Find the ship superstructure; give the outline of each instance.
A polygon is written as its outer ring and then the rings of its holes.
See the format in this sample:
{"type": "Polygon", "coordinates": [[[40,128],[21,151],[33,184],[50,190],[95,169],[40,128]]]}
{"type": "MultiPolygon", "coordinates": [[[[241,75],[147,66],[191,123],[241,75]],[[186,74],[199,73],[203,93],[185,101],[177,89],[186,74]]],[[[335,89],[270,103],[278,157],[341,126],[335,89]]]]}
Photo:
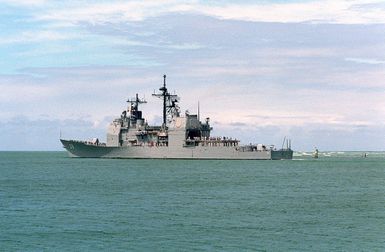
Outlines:
{"type": "Polygon", "coordinates": [[[286,148],[277,150],[272,146],[268,146],[261,144],[240,145],[240,141],[231,137],[215,137],[211,136],[212,127],[210,125],[210,120],[208,117],[202,122],[199,114],[191,114],[187,112],[182,115],[179,105],[180,98],[175,94],[170,94],[166,86],[166,74],[163,77],[163,86],[159,87],[159,92],[152,95],[161,99],[163,103],[162,110],[162,125],[158,126],[150,126],[143,117],[142,112],[139,108],[140,105],[146,103],[145,99],[140,99],[137,93],[134,98],[128,99],[128,108],[122,112],[120,117],[113,120],[108,127],[106,143],[101,143],[98,138],[91,141],[86,141],[68,140],[60,139],[63,145],[72,157],[126,158],[158,158],[181,159],[292,159],[293,153],[291,149],[290,142],[286,140],[286,148]]]}

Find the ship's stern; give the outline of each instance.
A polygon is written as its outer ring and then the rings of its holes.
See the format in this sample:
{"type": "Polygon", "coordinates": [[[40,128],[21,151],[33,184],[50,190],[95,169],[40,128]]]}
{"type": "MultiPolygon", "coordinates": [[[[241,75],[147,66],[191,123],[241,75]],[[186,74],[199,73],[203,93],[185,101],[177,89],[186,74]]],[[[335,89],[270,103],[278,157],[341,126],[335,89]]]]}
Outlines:
{"type": "Polygon", "coordinates": [[[271,153],[271,160],[287,160],[285,159],[291,160],[293,157],[293,150],[289,149],[282,149],[278,150],[272,150],[271,153]]]}

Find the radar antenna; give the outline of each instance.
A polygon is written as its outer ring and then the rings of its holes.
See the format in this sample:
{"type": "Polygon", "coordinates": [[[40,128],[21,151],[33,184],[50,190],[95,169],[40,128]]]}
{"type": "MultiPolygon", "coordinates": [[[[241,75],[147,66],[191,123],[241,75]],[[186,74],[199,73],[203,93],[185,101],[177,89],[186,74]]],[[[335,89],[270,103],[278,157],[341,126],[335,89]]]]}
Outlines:
{"type": "Polygon", "coordinates": [[[175,94],[170,94],[167,89],[166,86],[166,75],[162,75],[164,79],[163,86],[159,88],[160,93],[155,94],[157,93],[152,94],[153,96],[164,99],[163,100],[163,125],[166,126],[167,120],[167,116],[173,117],[174,116],[179,116],[180,114],[180,109],[177,103],[179,102],[179,97],[175,94]]]}
{"type": "Polygon", "coordinates": [[[139,104],[143,104],[148,102],[144,100],[146,99],[141,99],[137,96],[139,95],[137,93],[135,98],[130,98],[126,101],[129,103],[130,103],[129,110],[131,118],[132,117],[136,117],[134,118],[139,119],[141,116],[141,111],[140,114],[138,108],[139,104]]]}

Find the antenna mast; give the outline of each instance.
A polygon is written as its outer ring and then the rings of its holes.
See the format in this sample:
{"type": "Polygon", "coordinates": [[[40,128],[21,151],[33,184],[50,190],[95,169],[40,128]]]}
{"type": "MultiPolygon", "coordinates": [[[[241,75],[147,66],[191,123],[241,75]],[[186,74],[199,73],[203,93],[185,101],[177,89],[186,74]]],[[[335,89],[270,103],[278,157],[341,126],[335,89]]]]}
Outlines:
{"type": "Polygon", "coordinates": [[[197,110],[198,117],[198,121],[200,121],[200,104],[198,100],[198,112],[197,110]]]}
{"type": "Polygon", "coordinates": [[[166,75],[163,75],[163,80],[164,78],[163,86],[158,90],[162,92],[155,94],[155,93],[152,95],[163,99],[163,124],[165,128],[167,121],[167,115],[175,116],[173,115],[179,116],[179,106],[175,103],[179,102],[179,97],[175,94],[173,95],[169,93],[166,87],[166,75]]]}
{"type": "Polygon", "coordinates": [[[144,100],[146,99],[140,99],[138,96],[138,94],[136,94],[135,98],[128,99],[127,101],[130,105],[130,114],[131,118],[133,116],[137,118],[135,119],[139,119],[139,117],[141,117],[141,112],[138,111],[139,104],[148,103],[144,100]],[[140,116],[139,115],[138,113],[140,113],[140,116]]]}
{"type": "Polygon", "coordinates": [[[163,83],[163,87],[162,87],[158,90],[162,91],[163,101],[163,124],[166,125],[166,97],[168,93],[167,91],[166,84],[166,76],[164,73],[163,77],[164,81],[163,83]]]}

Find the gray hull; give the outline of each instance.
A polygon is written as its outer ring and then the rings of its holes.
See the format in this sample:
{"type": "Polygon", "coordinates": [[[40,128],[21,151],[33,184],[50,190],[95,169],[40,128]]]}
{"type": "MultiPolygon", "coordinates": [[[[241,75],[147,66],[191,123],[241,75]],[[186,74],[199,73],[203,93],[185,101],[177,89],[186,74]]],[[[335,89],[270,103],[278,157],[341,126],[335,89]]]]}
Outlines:
{"type": "Polygon", "coordinates": [[[213,147],[205,146],[181,147],[155,146],[137,146],[115,147],[89,144],[81,141],[67,140],[60,139],[64,147],[68,152],[70,157],[103,158],[122,158],[145,159],[217,159],[262,160],[271,160],[292,159],[293,154],[293,150],[274,150],[252,151],[243,151],[239,148],[227,146],[217,146],[213,147]]]}

